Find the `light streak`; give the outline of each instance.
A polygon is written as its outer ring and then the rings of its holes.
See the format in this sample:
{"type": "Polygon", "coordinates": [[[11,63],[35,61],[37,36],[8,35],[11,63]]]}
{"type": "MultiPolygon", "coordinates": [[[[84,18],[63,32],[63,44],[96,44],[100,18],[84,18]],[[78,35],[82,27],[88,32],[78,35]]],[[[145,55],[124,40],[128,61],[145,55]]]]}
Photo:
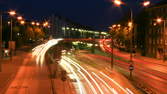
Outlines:
{"type": "Polygon", "coordinates": [[[72,66],[64,60],[61,60],[60,65],[66,65],[72,73],[77,81],[77,82],[79,89],[79,94],[86,94],[82,92],[85,92],[81,90],[83,90],[82,83],[81,83],[79,78],[77,74],[75,72],[72,66]]]}
{"type": "Polygon", "coordinates": [[[93,92],[93,94],[97,94],[96,90],[95,89],[91,83],[88,79],[83,72],[82,73],[80,67],[79,67],[75,64],[73,64],[77,69],[80,74],[82,75],[89,85],[91,89],[93,92]]]}
{"type": "Polygon", "coordinates": [[[103,84],[104,82],[104,85],[106,85],[108,89],[112,92],[114,93],[112,94],[119,94],[114,90],[116,89],[111,88],[107,83],[96,74],[93,72],[91,73],[96,76],[103,84]]]}
{"type": "Polygon", "coordinates": [[[90,78],[95,84],[96,86],[99,90],[101,94],[105,94],[104,93],[96,81],[87,70],[86,71],[83,67],[76,63],[72,60],[68,58],[63,56],[63,58],[67,60],[68,62],[69,60],[71,64],[76,65],[82,69],[90,78]]]}
{"type": "Polygon", "coordinates": [[[115,84],[127,94],[131,94],[128,92],[120,85],[115,81],[108,76],[102,72],[100,72],[103,76],[107,78],[115,84]]]}
{"type": "Polygon", "coordinates": [[[130,89],[126,88],[126,89],[129,93],[130,94],[134,94],[130,89]]]}
{"type": "Polygon", "coordinates": [[[59,41],[64,40],[62,39],[53,39],[51,40],[50,40],[47,42],[43,44],[39,45],[32,49],[32,56],[35,57],[36,57],[36,60],[37,66],[38,64],[43,65],[45,57],[46,52],[52,47],[56,45],[56,43],[57,45],[59,41]]]}

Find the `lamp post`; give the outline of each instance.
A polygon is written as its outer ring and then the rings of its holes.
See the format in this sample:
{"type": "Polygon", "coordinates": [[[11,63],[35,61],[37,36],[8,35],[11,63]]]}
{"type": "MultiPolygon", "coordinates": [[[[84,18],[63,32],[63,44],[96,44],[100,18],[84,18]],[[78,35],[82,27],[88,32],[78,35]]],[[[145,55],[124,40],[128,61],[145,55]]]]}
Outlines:
{"type": "Polygon", "coordinates": [[[166,22],[167,20],[166,19],[158,18],[157,17],[156,22],[160,24],[161,23],[163,22],[163,31],[164,33],[162,37],[163,39],[163,47],[162,45],[163,49],[163,62],[165,62],[166,56],[166,31],[165,33],[166,27],[166,22]]]}
{"type": "MultiPolygon", "coordinates": [[[[11,42],[13,39],[12,39],[13,27],[13,21],[11,16],[11,24],[10,22],[11,27],[10,38],[11,42]]],[[[12,16],[16,15],[16,12],[12,10],[12,11],[9,12],[9,15],[12,16]]]]}
{"type": "Polygon", "coordinates": [[[9,46],[11,53],[11,60],[12,58],[13,52],[15,48],[14,49],[15,43],[13,41],[13,22],[12,17],[16,15],[16,12],[12,10],[8,12],[11,17],[10,24],[11,29],[10,33],[10,37],[9,46]]]}
{"type": "Polygon", "coordinates": [[[115,25],[111,26],[113,27],[109,27],[111,35],[111,48],[112,46],[111,51],[111,68],[113,71],[114,63],[114,55],[113,51],[114,47],[113,49],[114,44],[113,37],[114,37],[113,33],[113,29],[117,26],[115,25]]]}
{"type": "MultiPolygon", "coordinates": [[[[130,23],[129,21],[128,25],[130,28],[131,35],[130,36],[130,40],[131,38],[130,43],[130,64],[129,68],[130,72],[130,77],[132,77],[132,72],[134,68],[133,63],[133,36],[134,36],[133,32],[134,34],[133,30],[134,26],[133,17],[133,13],[132,9],[128,6],[127,6],[130,10],[130,23]]],[[[120,0],[114,0],[113,2],[116,6],[120,6],[124,4],[125,3],[120,0]]],[[[146,1],[148,0],[144,1],[142,5],[145,7],[149,6],[150,5],[150,1],[146,1]]]]}
{"type": "MultiPolygon", "coordinates": [[[[2,12],[0,12],[0,60],[2,58],[3,54],[3,48],[2,50],[3,46],[2,48],[3,43],[2,38],[2,12]]],[[[0,73],[2,70],[2,63],[0,61],[0,73]]]]}
{"type": "Polygon", "coordinates": [[[114,32],[116,32],[116,29],[121,27],[121,25],[119,23],[118,25],[114,24],[114,25],[111,26],[113,27],[109,27],[111,35],[111,48],[112,46],[111,51],[111,69],[113,69],[114,65],[114,32]]]}

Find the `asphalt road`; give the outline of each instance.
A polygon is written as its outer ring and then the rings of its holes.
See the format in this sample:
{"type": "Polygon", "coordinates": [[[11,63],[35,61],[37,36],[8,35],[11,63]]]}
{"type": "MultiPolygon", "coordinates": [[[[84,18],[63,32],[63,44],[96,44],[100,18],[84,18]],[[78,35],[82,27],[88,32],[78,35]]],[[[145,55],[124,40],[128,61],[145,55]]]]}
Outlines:
{"type": "MultiPolygon", "coordinates": [[[[106,67],[101,68],[97,68],[102,66],[93,67],[92,65],[85,62],[81,60],[75,59],[75,57],[70,58],[65,56],[64,56],[61,61],[63,66],[72,66],[71,67],[73,71],[74,72],[68,71],[68,69],[66,69],[68,73],[70,75],[74,74],[72,73],[76,74],[75,77],[70,77],[77,80],[74,85],[77,87],[78,91],[77,89],[78,93],[76,94],[140,94],[128,81],[127,79],[126,79],[122,76],[116,72],[114,71],[112,71],[106,67]]],[[[98,62],[96,58],[96,60],[94,59],[92,63],[97,62],[98,62]]],[[[66,68],[68,67],[64,67],[66,68]]]]}
{"type": "MultiPolygon", "coordinates": [[[[133,59],[134,65],[134,69],[135,67],[133,74],[135,78],[136,81],[139,81],[137,82],[145,85],[145,86],[153,91],[158,94],[166,94],[167,90],[166,88],[167,86],[167,70],[166,72],[167,65],[166,65],[162,63],[155,62],[154,59],[150,59],[146,61],[147,58],[140,58],[134,57],[133,59]]],[[[129,71],[129,65],[130,65],[128,61],[130,55],[125,53],[122,53],[118,51],[114,50],[114,55],[122,59],[119,60],[115,60],[114,64],[117,66],[118,66],[124,70],[124,71],[128,73],[129,71]]],[[[101,41],[101,47],[106,51],[110,53],[112,52],[110,47],[108,46],[107,46],[109,42],[108,43],[105,39],[101,41]]],[[[106,61],[110,62],[110,58],[105,57],[101,56],[91,55],[92,57],[97,58],[101,58],[101,60],[108,60],[106,61]]]]}
{"type": "Polygon", "coordinates": [[[36,66],[36,64],[34,60],[31,56],[31,54],[27,54],[29,55],[25,58],[24,59],[23,64],[20,68],[15,77],[11,82],[8,88],[5,93],[6,94],[51,94],[52,90],[51,92],[51,87],[50,78],[48,76],[48,72],[46,66],[40,67],[41,66],[36,66]]]}

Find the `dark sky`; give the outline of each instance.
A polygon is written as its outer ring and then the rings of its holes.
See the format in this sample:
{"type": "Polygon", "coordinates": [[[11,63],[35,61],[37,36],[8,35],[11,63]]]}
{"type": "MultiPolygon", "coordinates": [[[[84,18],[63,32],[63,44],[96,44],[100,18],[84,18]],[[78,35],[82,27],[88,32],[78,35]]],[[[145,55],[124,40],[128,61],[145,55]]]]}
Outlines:
{"type": "MultiPolygon", "coordinates": [[[[122,7],[120,8],[113,6],[111,0],[0,0],[0,7],[3,11],[11,9],[14,9],[25,17],[25,18],[30,19],[38,20],[43,19],[48,16],[53,14],[56,13],[60,15],[64,16],[81,24],[91,26],[100,29],[106,28],[111,24],[112,24],[120,19],[122,19],[121,18],[127,9],[126,7],[122,7]]],[[[135,12],[140,10],[141,8],[141,4],[142,0],[124,0],[135,12]]],[[[160,1],[158,0],[150,0],[154,3],[160,1]]]]}

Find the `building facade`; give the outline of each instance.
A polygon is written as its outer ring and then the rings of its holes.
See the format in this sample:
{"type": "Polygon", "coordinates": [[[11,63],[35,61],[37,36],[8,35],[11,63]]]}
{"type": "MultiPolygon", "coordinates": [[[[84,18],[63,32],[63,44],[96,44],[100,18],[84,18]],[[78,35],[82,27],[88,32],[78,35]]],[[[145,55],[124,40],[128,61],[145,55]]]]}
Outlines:
{"type": "Polygon", "coordinates": [[[143,54],[147,56],[156,58],[161,59],[167,59],[167,1],[166,0],[159,2],[159,3],[144,10],[145,16],[143,18],[143,22],[139,23],[144,25],[138,25],[138,39],[140,42],[138,44],[139,48],[144,51],[143,54]],[[158,23],[157,20],[157,18],[161,18],[162,20],[162,22],[158,23]]]}
{"type": "Polygon", "coordinates": [[[101,34],[102,35],[106,35],[108,33],[94,30],[91,28],[90,27],[79,24],[68,19],[61,16],[53,15],[50,17],[49,18],[50,27],[49,34],[50,35],[55,38],[99,38],[101,34]]]}

